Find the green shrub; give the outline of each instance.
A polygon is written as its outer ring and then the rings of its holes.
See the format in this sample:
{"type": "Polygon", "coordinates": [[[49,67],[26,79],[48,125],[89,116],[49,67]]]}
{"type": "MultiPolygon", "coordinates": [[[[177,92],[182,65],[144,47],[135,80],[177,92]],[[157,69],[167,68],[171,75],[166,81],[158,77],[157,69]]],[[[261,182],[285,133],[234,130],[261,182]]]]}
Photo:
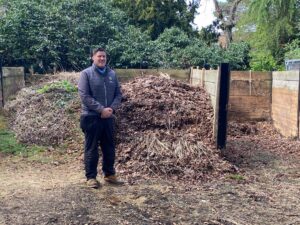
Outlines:
{"type": "Polygon", "coordinates": [[[54,90],[60,89],[65,91],[69,93],[73,92],[77,92],[77,87],[69,82],[70,81],[64,80],[63,81],[57,82],[50,84],[48,84],[37,90],[38,93],[41,94],[53,91],[54,90]]]}

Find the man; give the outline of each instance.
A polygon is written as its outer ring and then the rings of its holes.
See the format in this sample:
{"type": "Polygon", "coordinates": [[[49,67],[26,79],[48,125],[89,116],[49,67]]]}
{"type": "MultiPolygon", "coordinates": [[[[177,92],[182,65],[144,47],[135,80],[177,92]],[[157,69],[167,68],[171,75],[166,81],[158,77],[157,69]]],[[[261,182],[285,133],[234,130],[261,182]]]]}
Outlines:
{"type": "Polygon", "coordinates": [[[114,184],[122,184],[122,182],[118,180],[115,174],[114,164],[115,160],[114,126],[114,113],[116,109],[121,103],[122,95],[117,77],[114,71],[107,66],[107,55],[105,49],[99,48],[93,51],[92,59],[93,63],[90,67],[82,71],[80,77],[78,85],[78,89],[82,104],[82,112],[80,120],[80,126],[85,136],[84,155],[85,172],[88,187],[95,188],[99,188],[101,183],[96,179],[97,175],[97,169],[99,157],[98,146],[100,142],[102,153],[102,169],[105,181],[114,184]]]}

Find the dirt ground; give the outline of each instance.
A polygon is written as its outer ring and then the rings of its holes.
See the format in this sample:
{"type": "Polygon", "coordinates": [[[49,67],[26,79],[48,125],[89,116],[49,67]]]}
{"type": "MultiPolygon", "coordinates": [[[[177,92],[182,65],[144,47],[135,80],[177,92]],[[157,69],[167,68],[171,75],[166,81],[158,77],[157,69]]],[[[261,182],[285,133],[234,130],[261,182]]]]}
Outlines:
{"type": "Polygon", "coordinates": [[[227,175],[217,180],[213,180],[194,185],[177,182],[172,182],[156,179],[144,179],[134,184],[116,187],[105,184],[98,190],[85,188],[82,164],[81,160],[74,156],[64,157],[46,156],[45,160],[34,160],[16,156],[0,155],[0,224],[6,225],[15,224],[85,224],[93,225],[100,224],[194,224],[226,225],[287,224],[293,225],[300,224],[300,154],[284,154],[256,148],[254,144],[242,138],[229,140],[227,145],[229,149],[236,145],[253,146],[244,150],[238,150],[225,152],[226,157],[240,169],[237,175],[227,175]]]}

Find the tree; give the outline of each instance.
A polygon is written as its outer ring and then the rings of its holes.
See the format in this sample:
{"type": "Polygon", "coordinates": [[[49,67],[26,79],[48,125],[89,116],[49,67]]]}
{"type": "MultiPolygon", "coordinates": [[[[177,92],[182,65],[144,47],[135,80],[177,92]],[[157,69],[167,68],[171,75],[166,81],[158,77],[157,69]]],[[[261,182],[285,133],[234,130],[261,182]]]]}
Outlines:
{"type": "Polygon", "coordinates": [[[293,39],[297,38],[297,34],[299,33],[299,0],[251,0],[248,5],[249,10],[243,17],[238,26],[248,33],[247,39],[250,44],[252,49],[251,53],[252,61],[256,62],[260,65],[266,65],[266,69],[269,69],[271,64],[274,69],[281,68],[283,64],[285,48],[286,44],[290,43],[293,39]],[[266,60],[271,63],[259,63],[263,60],[266,60]]]}
{"type": "Polygon", "coordinates": [[[296,39],[294,40],[290,43],[287,44],[284,50],[286,51],[285,54],[285,59],[300,59],[300,39],[296,39]]]}
{"type": "Polygon", "coordinates": [[[217,0],[213,0],[215,7],[215,12],[216,16],[220,23],[220,27],[224,33],[226,42],[225,43],[225,48],[227,48],[232,41],[232,31],[235,26],[237,22],[237,18],[236,15],[238,7],[238,5],[243,1],[241,0],[230,0],[225,4],[221,5],[217,0]]]}
{"type": "Polygon", "coordinates": [[[194,37],[190,38],[186,33],[175,27],[167,29],[154,41],[158,51],[161,58],[161,66],[168,68],[188,68],[192,66],[197,66],[204,67],[207,63],[213,68],[217,68],[221,62],[228,62],[231,64],[231,68],[234,69],[244,70],[249,68],[249,45],[243,42],[239,43],[231,43],[227,49],[223,49],[216,43],[208,45],[204,40],[194,37]]]}
{"type": "Polygon", "coordinates": [[[143,33],[140,29],[135,27],[131,25],[125,28],[124,27],[124,32],[116,34],[116,36],[108,42],[107,49],[110,54],[110,58],[114,59],[110,63],[112,66],[120,68],[136,68],[155,67],[159,67],[159,53],[156,46],[147,33],[143,33]]]}
{"type": "Polygon", "coordinates": [[[204,41],[209,45],[211,45],[218,42],[218,38],[220,35],[219,30],[218,32],[219,27],[218,25],[218,21],[214,21],[213,24],[210,25],[201,29],[199,32],[199,39],[203,40],[204,41]]]}
{"type": "Polygon", "coordinates": [[[40,72],[46,72],[55,68],[66,70],[71,69],[80,70],[90,64],[89,58],[90,50],[93,46],[104,46],[118,33],[122,32],[126,24],[127,19],[125,15],[122,11],[113,8],[109,1],[77,0],[57,0],[53,1],[47,0],[11,0],[11,1],[1,1],[2,7],[5,3],[6,12],[0,22],[0,33],[1,37],[0,48],[5,51],[4,63],[7,65],[21,65],[27,68],[32,66],[40,72]]]}
{"type": "Polygon", "coordinates": [[[175,26],[190,34],[193,33],[191,23],[194,19],[195,14],[198,6],[198,1],[191,1],[187,4],[185,0],[113,0],[114,4],[122,10],[126,12],[130,19],[132,24],[142,29],[142,31],[147,31],[151,35],[152,39],[156,39],[166,28],[170,28],[175,26]]]}

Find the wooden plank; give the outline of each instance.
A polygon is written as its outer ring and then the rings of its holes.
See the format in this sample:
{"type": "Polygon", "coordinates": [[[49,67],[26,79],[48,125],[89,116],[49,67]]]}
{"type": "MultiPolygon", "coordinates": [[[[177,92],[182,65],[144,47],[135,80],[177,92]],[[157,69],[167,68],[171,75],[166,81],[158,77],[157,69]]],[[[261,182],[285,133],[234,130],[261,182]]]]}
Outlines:
{"type": "Polygon", "coordinates": [[[251,82],[248,80],[231,80],[230,87],[230,95],[233,96],[238,96],[240,95],[245,96],[249,95],[258,96],[262,95],[265,96],[271,96],[271,91],[272,91],[271,87],[272,83],[273,82],[265,80],[263,81],[256,80],[251,82]]]}
{"type": "Polygon", "coordinates": [[[25,77],[24,76],[24,67],[2,67],[3,71],[3,77],[21,76],[25,77]]]}
{"type": "Polygon", "coordinates": [[[230,96],[229,101],[228,109],[230,113],[230,119],[234,119],[234,115],[236,117],[235,119],[239,121],[247,121],[254,119],[256,120],[269,119],[271,114],[270,115],[271,109],[271,97],[269,96],[230,96]]]}
{"type": "MultiPolygon", "coordinates": [[[[299,108],[298,104],[299,100],[299,82],[293,81],[289,81],[275,80],[275,84],[272,90],[272,112],[271,114],[274,126],[280,133],[286,137],[298,137],[299,133],[299,108]],[[290,84],[293,84],[292,89],[290,84]],[[278,85],[280,81],[281,85],[278,85]],[[286,85],[281,84],[283,83],[286,85]],[[298,89],[297,87],[298,84],[298,89]]],[[[288,77],[287,73],[285,79],[290,79],[290,76],[288,77]]]]}
{"type": "Polygon", "coordinates": [[[201,80],[200,79],[192,78],[191,81],[191,85],[196,86],[200,86],[201,84],[201,80]]]}
{"type": "Polygon", "coordinates": [[[267,72],[249,71],[231,71],[231,80],[265,80],[272,80],[272,74],[271,72],[267,72]]]}
{"type": "Polygon", "coordinates": [[[205,73],[204,78],[205,76],[204,80],[205,82],[209,82],[216,83],[218,79],[218,70],[206,70],[205,73]]]}
{"type": "Polygon", "coordinates": [[[285,89],[297,91],[298,89],[299,81],[282,80],[281,80],[274,80],[273,83],[273,88],[285,88],[285,89]]]}
{"type": "Polygon", "coordinates": [[[217,86],[217,85],[218,84],[214,83],[205,82],[205,90],[211,95],[216,96],[217,86]]]}
{"type": "Polygon", "coordinates": [[[274,71],[273,74],[273,82],[277,80],[288,81],[299,81],[299,71],[274,71]]]}

